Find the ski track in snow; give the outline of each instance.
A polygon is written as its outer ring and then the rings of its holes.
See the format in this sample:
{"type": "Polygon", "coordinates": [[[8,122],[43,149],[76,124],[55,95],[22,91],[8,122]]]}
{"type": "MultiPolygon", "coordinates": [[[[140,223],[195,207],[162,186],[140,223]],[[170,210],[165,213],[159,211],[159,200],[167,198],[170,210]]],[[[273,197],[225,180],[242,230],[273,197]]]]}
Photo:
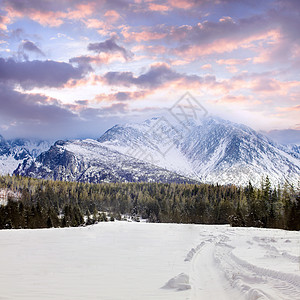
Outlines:
{"type": "Polygon", "coordinates": [[[230,291],[230,287],[223,275],[217,268],[216,261],[214,256],[215,246],[215,242],[210,242],[205,244],[195,254],[192,261],[192,268],[191,277],[192,293],[191,300],[202,299],[220,299],[220,295],[224,300],[229,300],[234,299],[235,295],[234,291],[230,291]],[[214,285],[213,288],[206,288],[211,287],[212,281],[214,285]]]}
{"type": "MultiPolygon", "coordinates": [[[[266,251],[264,257],[271,257],[275,260],[281,256],[286,259],[286,263],[292,262],[299,265],[297,274],[287,273],[272,269],[272,265],[269,267],[261,267],[242,259],[235,255],[234,251],[235,247],[230,244],[230,233],[209,239],[200,243],[197,247],[191,249],[188,253],[185,261],[191,262],[190,282],[192,290],[191,300],[202,299],[241,299],[252,300],[261,299],[270,300],[283,299],[290,300],[295,299],[300,299],[300,256],[291,255],[286,250],[282,251],[278,250],[275,246],[269,244],[271,242],[276,243],[276,238],[267,238],[254,236],[252,240],[259,242],[256,246],[261,247],[266,251]]],[[[248,239],[247,244],[254,245],[248,239]]]]}
{"type": "Polygon", "coordinates": [[[250,228],[232,228],[228,226],[203,225],[161,224],[110,222],[87,227],[75,228],[31,230],[10,230],[0,231],[0,266],[3,271],[0,275],[1,299],[14,300],[49,299],[68,300],[66,299],[113,300],[133,299],[194,300],[205,299],[230,300],[300,300],[300,232],[290,232],[282,230],[250,228]]]}

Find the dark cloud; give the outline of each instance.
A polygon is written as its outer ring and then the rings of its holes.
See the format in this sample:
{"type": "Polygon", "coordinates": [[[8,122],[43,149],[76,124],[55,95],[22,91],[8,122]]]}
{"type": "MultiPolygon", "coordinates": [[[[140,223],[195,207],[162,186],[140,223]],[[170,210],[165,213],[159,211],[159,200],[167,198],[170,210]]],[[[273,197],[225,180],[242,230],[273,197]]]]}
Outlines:
{"type": "Polygon", "coordinates": [[[38,47],[32,42],[28,40],[24,40],[22,43],[22,49],[26,51],[32,52],[38,54],[42,56],[46,56],[45,55],[42,50],[38,47]]]}
{"type": "Polygon", "coordinates": [[[103,42],[97,43],[90,43],[88,46],[88,50],[97,53],[96,55],[83,55],[69,59],[69,63],[74,63],[78,65],[91,71],[93,70],[91,66],[91,64],[105,64],[109,63],[110,59],[110,55],[111,56],[116,53],[119,53],[125,60],[129,60],[133,55],[131,52],[120,46],[115,42],[116,39],[117,38],[113,37],[103,42]],[[109,55],[104,57],[97,55],[101,53],[106,53],[109,55]]]}
{"type": "MultiPolygon", "coordinates": [[[[264,5],[264,3],[260,3],[265,1],[261,1],[245,0],[215,0],[214,3],[215,4],[225,4],[242,5],[247,5],[255,7],[259,7],[264,5]]],[[[210,0],[207,0],[205,2],[210,3],[214,2],[210,0]]],[[[193,1],[198,2],[198,0],[195,0],[193,1]]],[[[266,2],[268,2],[267,0],[266,2]]]]}
{"type": "Polygon", "coordinates": [[[116,100],[120,101],[124,101],[130,99],[130,97],[131,93],[129,92],[119,92],[115,94],[114,97],[116,100]]]}
{"type": "Polygon", "coordinates": [[[28,53],[33,53],[39,56],[45,56],[45,55],[39,47],[38,47],[32,42],[28,40],[23,40],[20,45],[19,48],[18,53],[19,57],[25,59],[25,60],[29,60],[28,53]]]}
{"type": "MultiPolygon", "coordinates": [[[[78,112],[74,113],[67,105],[63,105],[59,100],[49,98],[44,95],[38,94],[31,94],[21,93],[12,89],[9,85],[0,83],[0,134],[8,138],[23,137],[29,138],[31,137],[45,139],[65,139],[94,137],[98,137],[106,130],[119,122],[121,117],[115,117],[116,114],[125,112],[127,105],[118,103],[99,109],[88,108],[83,108],[78,112]]],[[[87,104],[87,101],[78,101],[78,106],[87,104]]]]}
{"type": "Polygon", "coordinates": [[[29,94],[21,93],[12,89],[11,87],[0,83],[0,102],[1,112],[0,110],[1,117],[6,117],[12,119],[10,120],[17,119],[20,121],[28,120],[32,120],[44,122],[55,122],[66,119],[73,118],[75,115],[71,112],[67,110],[60,106],[58,101],[54,99],[49,98],[44,95],[38,94],[29,94]]]}
{"type": "MultiPolygon", "coordinates": [[[[36,0],[5,0],[2,2],[8,6],[14,9],[14,10],[22,12],[32,10],[37,10],[42,12],[53,11],[57,11],[63,9],[65,9],[70,5],[78,3],[80,1],[66,0],[55,1],[49,0],[42,0],[44,1],[36,0]]],[[[81,2],[85,2],[87,1],[83,1],[81,2]]]]}
{"type": "Polygon", "coordinates": [[[281,10],[285,10],[290,13],[295,13],[299,15],[300,13],[300,2],[297,0],[276,0],[275,2],[279,9],[281,10]]]}
{"type": "Polygon", "coordinates": [[[216,81],[215,76],[206,76],[205,78],[195,75],[188,75],[179,73],[173,70],[166,64],[157,64],[151,66],[149,70],[145,73],[138,76],[134,76],[133,72],[109,72],[105,74],[103,78],[106,83],[110,85],[122,85],[128,87],[134,85],[138,87],[151,89],[160,87],[167,83],[173,82],[177,80],[183,80],[187,83],[191,83],[195,82],[202,83],[215,83],[216,81]]]}
{"type": "Polygon", "coordinates": [[[90,56],[83,55],[81,56],[76,57],[69,59],[70,64],[71,63],[75,63],[75,64],[88,66],[90,64],[94,61],[94,58],[90,56]]]}
{"type": "Polygon", "coordinates": [[[47,12],[51,11],[54,12],[61,11],[65,11],[69,10],[73,8],[77,5],[82,5],[90,3],[97,5],[100,7],[104,7],[108,9],[128,9],[130,6],[130,1],[126,0],[111,0],[107,1],[103,0],[59,0],[61,1],[45,0],[3,0],[4,5],[11,8],[16,11],[23,13],[32,12],[32,11],[47,12]]]}
{"type": "Polygon", "coordinates": [[[20,84],[23,88],[27,89],[31,89],[35,87],[59,87],[65,84],[71,79],[79,79],[83,78],[87,71],[86,69],[80,66],[77,68],[75,68],[70,64],[62,62],[50,61],[37,61],[39,60],[32,61],[18,62],[12,59],[7,59],[0,58],[0,82],[13,83],[20,84]]]}
{"type": "Polygon", "coordinates": [[[89,100],[76,100],[75,103],[81,105],[85,106],[89,104],[89,100]]]}
{"type": "Polygon", "coordinates": [[[266,32],[270,26],[267,21],[263,16],[254,16],[254,17],[242,19],[235,21],[230,18],[224,18],[217,22],[206,21],[198,24],[194,26],[183,26],[175,28],[170,31],[170,35],[166,38],[173,40],[179,41],[184,38],[183,42],[188,44],[188,43],[200,45],[205,45],[214,42],[215,40],[224,39],[228,38],[232,40],[239,40],[247,38],[250,35],[266,32]]]}
{"type": "Polygon", "coordinates": [[[80,115],[81,118],[85,119],[90,121],[99,117],[107,117],[112,115],[119,114],[128,113],[128,104],[126,103],[116,102],[118,103],[112,103],[108,105],[104,106],[100,108],[93,108],[87,107],[81,110],[80,115]]]}
{"type": "Polygon", "coordinates": [[[0,108],[1,106],[0,115],[0,127],[9,127],[12,134],[16,136],[18,133],[20,137],[25,134],[28,136],[38,136],[42,137],[42,133],[45,138],[53,137],[56,131],[61,130],[78,119],[78,116],[73,113],[59,104],[59,101],[52,99],[40,94],[26,94],[15,91],[8,85],[0,84],[0,108]]]}
{"type": "Polygon", "coordinates": [[[127,42],[141,42],[157,44],[157,41],[169,50],[167,53],[179,56],[182,60],[182,56],[185,55],[190,58],[197,58],[201,56],[216,53],[230,52],[236,49],[256,41],[265,39],[269,31],[278,29],[279,19],[275,20],[269,15],[258,14],[250,17],[242,18],[221,17],[217,20],[213,20],[209,21],[205,20],[194,25],[169,25],[161,24],[154,26],[141,27],[137,30],[133,28],[123,30],[122,33],[127,42]]]}
{"type": "Polygon", "coordinates": [[[121,102],[129,100],[135,100],[144,98],[153,93],[153,91],[151,90],[147,91],[143,90],[139,91],[132,91],[134,92],[128,91],[122,91],[110,94],[98,94],[95,98],[96,101],[99,102],[107,101],[118,102],[120,103],[121,100],[121,102]]]}
{"type": "Polygon", "coordinates": [[[116,42],[116,38],[114,37],[111,38],[106,40],[106,41],[98,43],[90,43],[88,46],[88,50],[98,53],[104,52],[105,53],[117,53],[121,54],[124,58],[126,60],[127,60],[131,58],[133,54],[129,51],[127,50],[123,47],[119,46],[116,42]]]}
{"type": "Polygon", "coordinates": [[[135,77],[132,72],[109,72],[104,75],[104,79],[108,85],[118,85],[129,86],[134,85],[139,86],[145,88],[156,88],[164,84],[164,83],[179,79],[182,77],[180,74],[172,70],[166,65],[162,64],[163,65],[155,65],[151,67],[149,71],[139,76],[135,77]]]}
{"type": "Polygon", "coordinates": [[[107,113],[105,112],[114,113],[125,113],[129,111],[127,111],[128,107],[128,104],[124,103],[114,103],[110,105],[106,107],[105,106],[102,110],[102,113],[107,113]]]}
{"type": "Polygon", "coordinates": [[[120,101],[132,100],[142,98],[146,96],[149,92],[143,91],[138,91],[134,92],[118,92],[113,95],[115,100],[120,101]]]}
{"type": "Polygon", "coordinates": [[[80,67],[86,70],[88,71],[86,72],[90,72],[94,70],[91,64],[96,64],[100,65],[104,63],[107,63],[107,60],[102,58],[99,56],[92,56],[86,55],[82,55],[80,56],[71,58],[70,60],[69,58],[69,63],[78,65],[78,67],[80,67]]]}
{"type": "MultiPolygon", "coordinates": [[[[94,4],[105,8],[106,9],[119,9],[127,12],[131,10],[136,11],[139,9],[144,9],[148,7],[143,1],[125,0],[111,0],[107,1],[103,0],[62,0],[58,1],[48,0],[3,0],[3,3],[17,11],[23,12],[25,11],[34,10],[43,12],[54,11],[63,11],[69,9],[78,4],[94,3],[94,4]]],[[[188,8],[192,8],[206,4],[215,4],[232,3],[236,3],[236,0],[179,0],[155,1],[151,0],[151,2],[158,4],[170,5],[176,8],[180,8],[184,9],[188,8]]],[[[248,3],[250,4],[254,1],[250,0],[241,0],[238,2],[244,3],[248,3]]],[[[147,5],[148,1],[145,1],[147,5]]]]}

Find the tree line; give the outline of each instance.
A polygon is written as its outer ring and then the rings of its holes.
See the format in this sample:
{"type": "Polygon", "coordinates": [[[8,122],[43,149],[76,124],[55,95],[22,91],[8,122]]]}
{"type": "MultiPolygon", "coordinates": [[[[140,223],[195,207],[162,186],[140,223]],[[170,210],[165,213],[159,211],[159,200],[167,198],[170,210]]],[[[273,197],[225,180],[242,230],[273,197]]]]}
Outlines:
{"type": "Polygon", "coordinates": [[[141,183],[105,183],[97,184],[44,180],[18,176],[0,176],[0,189],[7,189],[20,195],[17,199],[9,198],[7,205],[0,206],[0,229],[9,228],[36,228],[55,227],[78,226],[88,224],[92,224],[97,221],[108,221],[107,214],[114,218],[121,219],[121,215],[128,215],[136,219],[143,218],[151,222],[176,223],[214,224],[229,224],[236,226],[279,228],[291,230],[300,230],[300,189],[287,183],[283,186],[272,187],[268,177],[262,179],[261,188],[253,187],[250,181],[246,187],[239,187],[232,185],[225,186],[209,184],[141,183]]]}

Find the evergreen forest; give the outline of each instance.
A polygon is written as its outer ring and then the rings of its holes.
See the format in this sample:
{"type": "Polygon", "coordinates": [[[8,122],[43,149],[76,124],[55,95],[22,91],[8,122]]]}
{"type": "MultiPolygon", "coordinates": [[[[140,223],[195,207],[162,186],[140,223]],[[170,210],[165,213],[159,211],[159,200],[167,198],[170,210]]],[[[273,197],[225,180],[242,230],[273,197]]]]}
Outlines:
{"type": "Polygon", "coordinates": [[[253,187],[250,181],[247,187],[239,187],[232,185],[224,186],[208,184],[142,183],[107,183],[95,184],[75,182],[52,181],[19,176],[0,176],[0,191],[11,191],[13,196],[8,196],[7,205],[0,205],[0,229],[23,228],[41,228],[85,226],[101,221],[125,220],[126,216],[134,220],[147,219],[148,222],[179,223],[210,224],[229,224],[233,226],[279,228],[290,230],[300,230],[300,188],[287,184],[276,188],[272,187],[268,177],[262,180],[260,188],[253,187]]]}

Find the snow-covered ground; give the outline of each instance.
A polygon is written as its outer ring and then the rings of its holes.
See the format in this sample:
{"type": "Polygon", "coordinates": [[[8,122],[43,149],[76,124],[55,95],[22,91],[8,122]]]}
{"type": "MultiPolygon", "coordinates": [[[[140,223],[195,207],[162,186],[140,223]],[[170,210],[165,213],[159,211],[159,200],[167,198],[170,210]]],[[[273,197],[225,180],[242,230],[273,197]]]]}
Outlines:
{"type": "Polygon", "coordinates": [[[227,299],[300,299],[300,232],[251,228],[232,228],[228,226],[157,224],[118,222],[109,222],[87,227],[77,228],[30,230],[10,230],[0,231],[0,299],[73,299],[99,299],[103,300],[144,299],[216,299],[220,300],[227,299]]]}

